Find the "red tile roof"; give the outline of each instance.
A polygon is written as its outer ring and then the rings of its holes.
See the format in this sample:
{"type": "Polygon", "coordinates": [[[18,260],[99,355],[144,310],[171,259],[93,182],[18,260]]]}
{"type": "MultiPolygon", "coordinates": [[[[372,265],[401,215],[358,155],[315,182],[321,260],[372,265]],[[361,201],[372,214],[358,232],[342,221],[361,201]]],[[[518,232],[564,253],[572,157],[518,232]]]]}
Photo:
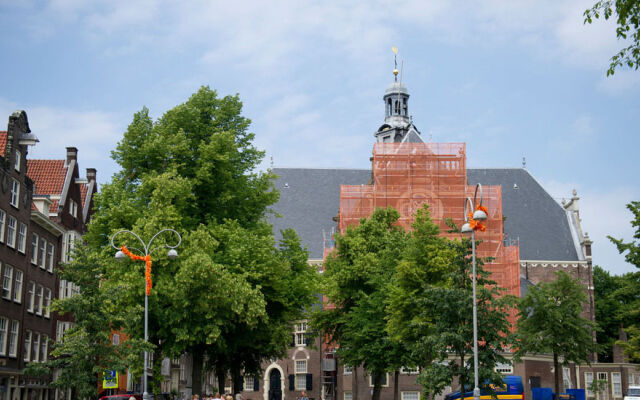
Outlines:
{"type": "Polygon", "coordinates": [[[61,195],[63,188],[67,170],[64,164],[65,160],[36,160],[32,159],[27,161],[28,168],[27,171],[27,175],[35,182],[35,194],[61,195]]]}
{"type": "Polygon", "coordinates": [[[0,131],[0,156],[4,156],[5,149],[6,147],[7,131],[0,131]]]}
{"type": "Polygon", "coordinates": [[[81,210],[85,209],[84,208],[85,202],[86,199],[89,186],[89,185],[87,182],[86,184],[82,184],[80,187],[81,195],[81,210]]]}

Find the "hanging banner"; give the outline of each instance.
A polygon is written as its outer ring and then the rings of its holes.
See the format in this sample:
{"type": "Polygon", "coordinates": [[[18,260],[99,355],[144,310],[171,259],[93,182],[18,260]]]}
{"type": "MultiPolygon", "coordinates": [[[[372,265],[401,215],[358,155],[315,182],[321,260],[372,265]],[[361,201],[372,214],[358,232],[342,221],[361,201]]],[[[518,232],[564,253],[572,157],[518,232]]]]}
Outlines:
{"type": "Polygon", "coordinates": [[[103,373],[103,389],[117,389],[118,387],[118,372],[114,370],[108,370],[104,372],[103,373]]]}

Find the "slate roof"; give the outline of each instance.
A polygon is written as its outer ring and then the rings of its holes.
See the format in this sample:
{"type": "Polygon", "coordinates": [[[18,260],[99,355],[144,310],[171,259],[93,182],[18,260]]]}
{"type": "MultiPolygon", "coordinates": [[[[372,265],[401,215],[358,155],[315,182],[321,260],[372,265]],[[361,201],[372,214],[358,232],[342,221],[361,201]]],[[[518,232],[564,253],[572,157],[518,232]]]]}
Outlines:
{"type": "MultiPolygon", "coordinates": [[[[506,216],[505,229],[508,238],[520,240],[520,260],[576,261],[583,258],[578,255],[572,236],[566,212],[539,184],[525,169],[513,168],[502,169],[467,169],[468,184],[502,185],[503,195],[503,215],[506,216]]],[[[323,230],[329,234],[337,225],[333,219],[339,211],[340,184],[356,185],[368,183],[371,177],[371,171],[367,169],[326,169],[274,168],[273,172],[279,176],[275,181],[275,186],[280,192],[280,201],[272,207],[282,218],[268,217],[278,238],[280,230],[290,227],[294,229],[308,248],[311,259],[323,259],[323,230]]]]}

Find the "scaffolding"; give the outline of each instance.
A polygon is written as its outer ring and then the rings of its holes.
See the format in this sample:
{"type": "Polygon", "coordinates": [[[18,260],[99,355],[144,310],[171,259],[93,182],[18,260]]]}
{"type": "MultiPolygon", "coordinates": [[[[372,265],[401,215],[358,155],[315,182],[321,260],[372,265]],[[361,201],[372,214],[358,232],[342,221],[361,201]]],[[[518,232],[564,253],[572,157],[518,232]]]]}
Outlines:
{"type": "MultiPolygon", "coordinates": [[[[347,226],[358,224],[362,218],[369,217],[377,207],[386,208],[390,206],[398,210],[401,215],[398,224],[409,231],[416,211],[425,203],[429,205],[431,217],[435,223],[439,225],[443,236],[454,239],[460,238],[461,234],[446,232],[450,229],[446,224],[446,219],[450,219],[460,227],[464,222],[464,200],[468,197],[473,197],[475,187],[467,185],[466,154],[465,143],[375,143],[373,151],[372,166],[373,176],[371,185],[342,185],[340,193],[339,232],[344,232],[347,226]]],[[[506,289],[506,293],[520,297],[519,249],[517,243],[505,241],[503,225],[501,186],[483,186],[483,204],[488,208],[487,231],[477,233],[477,239],[482,241],[477,250],[477,257],[492,257],[493,261],[484,265],[484,269],[491,272],[491,279],[497,282],[498,287],[506,289]]],[[[516,322],[513,315],[510,322],[516,322]]]]}

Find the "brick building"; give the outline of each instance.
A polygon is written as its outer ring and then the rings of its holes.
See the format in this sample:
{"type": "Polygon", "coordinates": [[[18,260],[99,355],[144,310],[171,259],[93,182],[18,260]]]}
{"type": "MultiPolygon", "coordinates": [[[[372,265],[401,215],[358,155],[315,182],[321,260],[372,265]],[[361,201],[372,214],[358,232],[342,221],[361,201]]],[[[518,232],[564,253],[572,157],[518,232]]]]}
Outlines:
{"type": "MultiPolygon", "coordinates": [[[[280,200],[272,209],[283,217],[270,219],[276,235],[284,228],[294,228],[310,252],[310,263],[321,265],[326,252],[332,245],[332,234],[373,211],[374,206],[394,206],[402,215],[400,223],[406,226],[416,208],[425,202],[429,204],[436,223],[449,216],[460,225],[463,216],[462,207],[464,196],[474,195],[471,189],[476,183],[482,184],[495,215],[490,216],[489,225],[495,228],[495,237],[478,236],[484,241],[479,247],[480,252],[492,243],[492,251],[507,252],[502,263],[485,266],[512,295],[524,296],[529,286],[553,279],[555,270],[564,270],[581,281],[590,300],[584,311],[585,317],[595,320],[591,251],[591,241],[581,225],[577,192],[568,202],[557,203],[524,166],[520,168],[466,168],[465,144],[425,144],[408,111],[409,92],[403,84],[396,81],[389,86],[383,96],[385,107],[385,121],[374,134],[375,142],[371,169],[307,168],[273,168],[278,177],[274,184],[280,192],[280,200]],[[421,151],[424,159],[416,159],[421,151]],[[455,210],[458,201],[460,210],[455,210]]],[[[359,367],[353,374],[353,368],[341,364],[330,351],[317,343],[314,349],[303,346],[291,348],[288,359],[275,361],[267,365],[255,392],[242,392],[247,398],[269,400],[292,399],[299,396],[301,385],[287,385],[286,376],[295,373],[297,359],[308,359],[307,370],[311,375],[307,392],[310,398],[350,400],[357,385],[359,398],[369,398],[372,387],[370,376],[359,367]],[[273,391],[274,374],[281,379],[278,389],[273,391]]],[[[614,364],[598,363],[594,354],[592,366],[573,365],[563,368],[564,388],[586,388],[593,379],[604,379],[611,383],[605,394],[610,399],[622,398],[629,384],[638,382],[640,378],[636,365],[625,363],[619,351],[614,364]]],[[[528,399],[533,387],[553,387],[552,355],[527,356],[520,364],[498,366],[500,373],[522,375],[528,399]]],[[[422,388],[415,383],[416,370],[403,368],[399,373],[398,388],[401,400],[418,400],[422,388]]],[[[393,372],[386,376],[381,395],[381,399],[393,399],[393,372]]],[[[588,399],[595,395],[587,392],[588,399]]]]}
{"type": "Polygon", "coordinates": [[[87,179],[79,179],[75,157],[77,150],[68,148],[67,160],[27,160],[28,147],[38,141],[30,131],[26,113],[18,110],[10,116],[7,132],[0,132],[0,279],[2,291],[0,295],[0,400],[43,400],[63,397],[50,387],[51,376],[32,378],[24,377],[23,370],[28,363],[47,361],[52,343],[73,323],[70,317],[61,318],[50,311],[49,306],[53,299],[72,295],[77,289],[58,278],[57,273],[61,260],[68,260],[70,250],[85,229],[91,214],[92,196],[96,192],[95,169],[87,170],[87,179]]]}

